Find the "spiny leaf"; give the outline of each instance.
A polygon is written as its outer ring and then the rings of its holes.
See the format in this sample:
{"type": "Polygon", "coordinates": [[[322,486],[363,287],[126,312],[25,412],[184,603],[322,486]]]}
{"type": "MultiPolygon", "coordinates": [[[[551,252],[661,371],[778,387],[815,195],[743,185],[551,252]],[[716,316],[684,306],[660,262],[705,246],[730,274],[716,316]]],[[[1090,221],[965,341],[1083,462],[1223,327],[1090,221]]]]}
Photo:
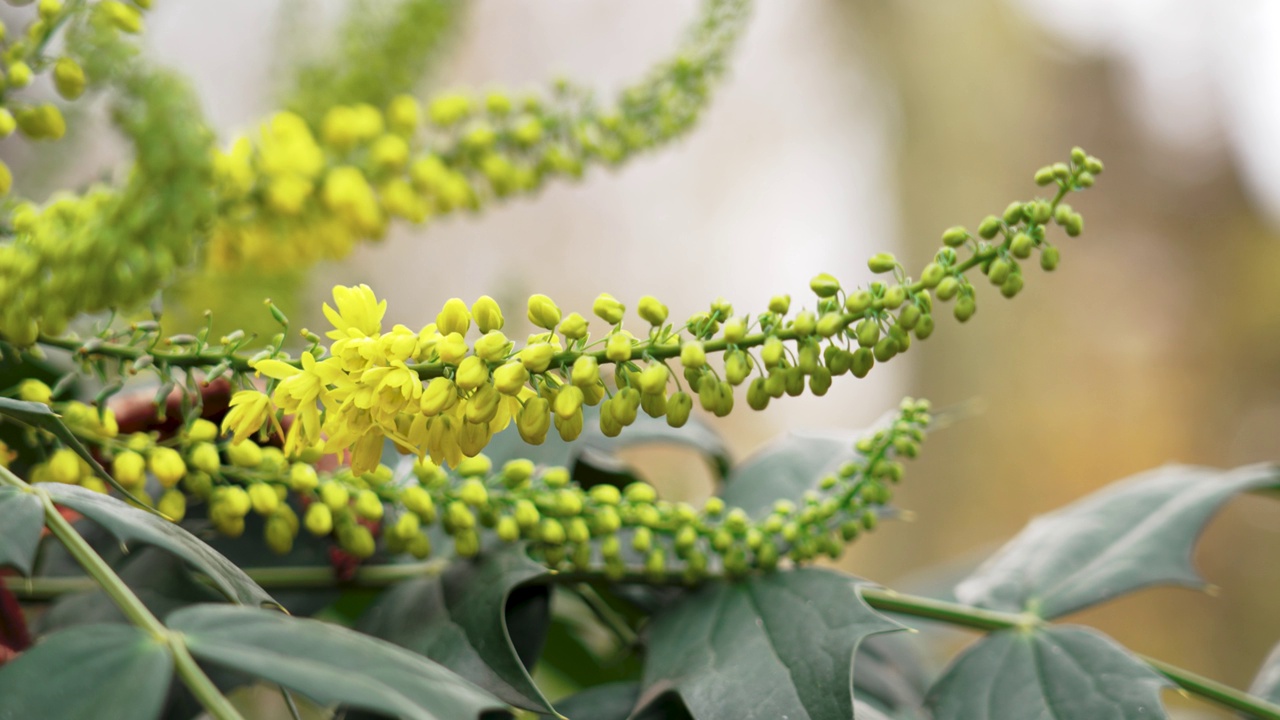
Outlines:
{"type": "Polygon", "coordinates": [[[262,609],[227,605],[200,605],[179,610],[167,618],[168,626],[182,633],[189,648],[198,659],[250,674],[294,690],[321,704],[338,703],[414,720],[462,720],[479,717],[482,712],[504,710],[500,701],[443,666],[391,644],[339,626],[262,609]]]}
{"type": "MultiPolygon", "coordinates": [[[[506,614],[508,601],[516,587],[548,573],[545,567],[529,559],[521,546],[514,546],[484,553],[476,562],[456,561],[441,576],[408,581],[389,590],[365,616],[358,628],[364,633],[388,640],[447,666],[512,705],[537,712],[552,712],[552,707],[533,682],[513,645],[506,614]]],[[[549,615],[543,591],[539,634],[544,638],[549,615]]]]}
{"type": "Polygon", "coordinates": [[[209,577],[220,592],[233,601],[250,605],[279,605],[273,598],[238,567],[187,531],[172,522],[129,506],[117,499],[78,486],[49,483],[41,486],[56,503],[72,509],[106,528],[123,543],[140,542],[160,547],[182,558],[209,577]]]}
{"type": "Polygon", "coordinates": [[[1013,629],[996,632],[981,640],[958,657],[931,690],[928,702],[935,720],[1026,720],[1030,718],[1051,718],[1055,720],[1148,720],[1166,717],[1160,701],[1160,690],[1169,682],[1134,655],[1101,633],[1080,626],[1059,626],[1024,630],[1013,629]]]}
{"type": "Polygon", "coordinates": [[[158,717],[171,684],[172,660],[168,647],[137,627],[126,625],[91,625],[53,634],[0,669],[0,720],[21,720],[29,718],[57,718],[61,720],[144,720],[158,717]]]}
{"type": "Polygon", "coordinates": [[[1205,584],[1190,562],[1195,543],[1207,521],[1224,502],[1235,494],[1280,482],[1280,469],[1272,465],[1253,465],[1227,471],[1200,467],[1170,465],[1123,480],[1060,510],[1038,518],[955,589],[961,603],[1014,612],[1033,612],[1045,618],[1059,617],[1149,585],[1170,584],[1200,587],[1205,584]]]}
{"type": "Polygon", "coordinates": [[[49,406],[38,402],[23,401],[0,397],[0,414],[26,425],[47,431],[72,450],[89,465],[95,475],[124,496],[141,506],[147,507],[115,480],[98,462],[66,425],[61,420],[60,416],[52,411],[49,406]]]}
{"type": "Polygon", "coordinates": [[[30,574],[44,524],[44,508],[39,496],[19,488],[0,486],[0,566],[12,566],[24,575],[30,574]]]}
{"type": "Polygon", "coordinates": [[[852,674],[854,653],[860,641],[869,635],[895,630],[901,627],[868,607],[857,594],[859,580],[828,570],[805,568],[760,576],[736,583],[713,583],[695,592],[653,619],[644,678],[645,696],[641,703],[675,690],[696,720],[745,720],[786,717],[796,720],[848,720],[853,714],[852,674]]]}

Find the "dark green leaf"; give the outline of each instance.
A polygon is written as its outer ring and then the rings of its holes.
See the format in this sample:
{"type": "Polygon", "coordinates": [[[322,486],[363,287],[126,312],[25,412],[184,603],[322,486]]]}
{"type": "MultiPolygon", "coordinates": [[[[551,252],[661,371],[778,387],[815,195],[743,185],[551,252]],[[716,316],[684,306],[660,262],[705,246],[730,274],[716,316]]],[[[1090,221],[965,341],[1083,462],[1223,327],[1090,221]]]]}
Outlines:
{"type": "Polygon", "coordinates": [[[313,620],[290,617],[274,611],[231,605],[203,605],[186,608],[168,616],[168,626],[184,634],[188,646],[197,659],[244,672],[293,689],[321,704],[337,703],[414,720],[461,720],[478,717],[483,711],[504,709],[500,701],[439,664],[391,644],[342,627],[313,620]]]}
{"type": "Polygon", "coordinates": [[[238,567],[181,527],[160,517],[134,508],[117,499],[76,486],[50,483],[42,486],[57,503],[74,510],[111,531],[122,543],[141,542],[162,548],[182,558],[209,577],[220,592],[233,601],[251,605],[279,605],[238,567]]]}
{"type": "Polygon", "coordinates": [[[158,716],[170,687],[173,661],[167,647],[139,628],[125,625],[93,625],[53,634],[0,669],[0,720],[23,720],[29,718],[56,718],[60,720],[146,720],[158,716]]]}
{"type": "Polygon", "coordinates": [[[556,703],[556,710],[569,720],[628,720],[640,694],[640,683],[632,681],[611,683],[590,688],[556,703]]]}
{"type": "Polygon", "coordinates": [[[24,575],[30,575],[44,524],[44,505],[38,496],[18,488],[2,486],[0,490],[0,566],[12,566],[24,575]]]}
{"type": "Polygon", "coordinates": [[[856,438],[851,434],[829,435],[791,433],[775,441],[733,469],[725,485],[722,496],[727,505],[741,508],[754,516],[768,512],[777,499],[799,499],[805,491],[816,487],[823,477],[836,471],[841,465],[855,457],[854,444],[856,438]]]}
{"type": "Polygon", "coordinates": [[[48,432],[73,451],[86,462],[97,476],[118,492],[136,502],[136,498],[104,469],[51,408],[43,403],[18,400],[0,397],[0,416],[6,416],[16,421],[48,432]]]}
{"type": "Polygon", "coordinates": [[[1016,612],[1029,611],[1048,619],[1070,613],[1137,589],[1156,584],[1203,586],[1203,581],[1190,562],[1194,545],[1206,522],[1225,501],[1237,493],[1280,482],[1280,470],[1271,465],[1254,465],[1228,471],[1199,467],[1169,465],[1116,483],[1056,512],[1038,518],[955,589],[958,599],[970,605],[1016,612]]]}
{"type": "MultiPolygon", "coordinates": [[[[182,559],[159,548],[145,547],[129,554],[116,570],[118,575],[151,612],[158,617],[163,617],[180,608],[191,604],[217,602],[223,597],[216,590],[194,578],[182,559]]],[[[61,597],[36,619],[36,627],[41,635],[76,625],[128,622],[115,603],[100,589],[61,597]]]]}
{"type": "Polygon", "coordinates": [[[1052,718],[1056,720],[1125,720],[1165,718],[1159,694],[1168,681],[1119,644],[1092,629],[1076,626],[1058,626],[1026,630],[1001,630],[981,640],[958,657],[930,691],[929,702],[935,720],[1025,720],[1029,718],[1052,718]]]}
{"type": "Polygon", "coordinates": [[[1249,690],[1250,694],[1268,699],[1273,702],[1280,702],[1280,644],[1269,655],[1260,668],[1249,690]]]}
{"type": "MultiPolygon", "coordinates": [[[[389,590],[369,611],[358,627],[363,632],[392,642],[437,661],[489,691],[511,705],[536,711],[551,711],[551,706],[531,679],[514,646],[506,614],[509,599],[516,587],[546,574],[547,568],[530,560],[519,545],[484,553],[476,562],[453,562],[441,576],[404,582],[389,590]]],[[[539,618],[524,618],[526,624],[537,623],[539,636],[545,636],[548,617],[545,588],[539,589],[544,600],[539,618]]]]}
{"type": "Polygon", "coordinates": [[[852,671],[854,651],[865,636],[901,628],[866,605],[857,594],[858,580],[828,570],[806,568],[760,576],[737,583],[711,583],[653,619],[644,678],[646,700],[674,689],[697,720],[787,718],[794,720],[847,720],[853,714],[852,671]]]}
{"type": "Polygon", "coordinates": [[[859,646],[854,665],[854,696],[888,715],[898,718],[919,718],[930,682],[922,659],[915,650],[918,635],[907,638],[897,633],[871,636],[859,646]]]}

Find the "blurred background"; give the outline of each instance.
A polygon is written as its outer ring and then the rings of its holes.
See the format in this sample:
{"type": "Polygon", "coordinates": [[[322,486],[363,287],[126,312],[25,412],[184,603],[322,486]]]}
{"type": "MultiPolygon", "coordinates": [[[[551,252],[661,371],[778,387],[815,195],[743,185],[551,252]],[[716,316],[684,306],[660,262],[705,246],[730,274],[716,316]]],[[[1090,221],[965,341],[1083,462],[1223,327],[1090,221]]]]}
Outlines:
{"type": "MultiPolygon", "coordinates": [[[[1130,474],[1170,461],[1227,466],[1280,458],[1280,7],[1263,0],[1209,3],[1192,0],[829,0],[802,3],[762,0],[725,83],[699,127],[682,142],[575,185],[553,185],[538,196],[391,236],[341,264],[318,268],[298,301],[313,317],[332,284],[367,282],[390,301],[390,319],[418,327],[448,298],[491,294],[516,309],[530,292],[547,292],[566,310],[586,311],[601,290],[633,303],[652,293],[685,317],[721,294],[742,311],[759,312],[774,293],[805,297],[810,276],[831,271],[849,286],[869,280],[865,257],[891,250],[911,269],[929,261],[946,226],[968,224],[1036,192],[1031,173],[1080,144],[1107,164],[1096,190],[1072,199],[1087,219],[1083,237],[1062,240],[1063,264],[1051,276],[1034,271],[1015,303],[988,287],[967,327],[939,314],[939,329],[928,342],[862,381],[841,377],[825,398],[799,398],[716,422],[739,460],[789,429],[864,428],[907,394],[975,412],[932,436],[898,496],[915,521],[891,524],[860,543],[840,564],[859,575],[905,590],[941,592],[1034,517],[1130,474]]],[[[1151,589],[1078,618],[1143,651],[1242,688],[1280,634],[1280,504],[1251,496],[1233,501],[1207,531],[1196,561],[1217,592],[1151,589]]],[[[558,73],[606,92],[639,75],[672,47],[694,10],[693,0],[621,4],[598,0],[477,0],[468,11],[452,48],[423,89],[539,86],[558,73]]],[[[157,57],[191,76],[219,133],[246,132],[272,110],[292,55],[322,46],[343,3],[188,0],[158,4],[145,37],[157,57]]],[[[672,496],[697,499],[711,492],[709,477],[691,455],[672,451],[635,457],[672,496]]],[[[120,153],[109,144],[84,142],[57,182],[100,174],[120,153]]],[[[1170,695],[1183,717],[1228,717],[1170,695]]]]}

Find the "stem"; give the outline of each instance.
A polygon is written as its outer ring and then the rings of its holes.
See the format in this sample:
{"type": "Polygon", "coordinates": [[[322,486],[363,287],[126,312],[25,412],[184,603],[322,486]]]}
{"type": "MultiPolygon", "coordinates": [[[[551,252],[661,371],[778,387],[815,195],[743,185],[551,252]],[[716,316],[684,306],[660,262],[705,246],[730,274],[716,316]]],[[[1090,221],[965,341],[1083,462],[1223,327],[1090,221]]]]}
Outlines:
{"type": "Polygon", "coordinates": [[[0,482],[36,495],[44,506],[46,527],[66,548],[98,586],[108,595],[130,622],[152,635],[157,641],[164,642],[170,649],[179,675],[201,704],[216,720],[242,720],[244,719],[193,660],[180,634],[169,631],[149,610],[114,571],[61,514],[50,496],[38,487],[33,487],[4,467],[0,465],[0,482]]]}

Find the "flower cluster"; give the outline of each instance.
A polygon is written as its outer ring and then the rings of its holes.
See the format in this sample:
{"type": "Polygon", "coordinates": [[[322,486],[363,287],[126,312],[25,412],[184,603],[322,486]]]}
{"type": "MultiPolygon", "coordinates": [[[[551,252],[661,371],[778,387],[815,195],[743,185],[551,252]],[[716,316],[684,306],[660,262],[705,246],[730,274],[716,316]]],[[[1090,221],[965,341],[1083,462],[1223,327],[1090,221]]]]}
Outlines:
{"type": "Polygon", "coordinates": [[[475,210],[503,196],[533,192],[553,177],[578,177],[592,163],[615,164],[688,131],[707,102],[712,84],[723,72],[727,55],[741,31],[747,14],[747,0],[708,0],[691,33],[674,58],[660,64],[645,79],[624,90],[613,107],[599,107],[587,93],[562,82],[548,96],[491,92],[482,97],[453,92],[437,96],[423,107],[410,95],[397,95],[381,105],[359,102],[329,106],[323,114],[282,112],[272,117],[252,136],[240,137],[214,158],[222,209],[211,235],[207,253],[210,266],[219,271],[254,265],[296,267],[346,255],[358,240],[381,237],[392,218],[419,224],[459,210],[475,210]]]}
{"type": "Polygon", "coordinates": [[[292,422],[285,450],[294,453],[323,441],[324,452],[348,453],[356,475],[372,470],[388,438],[400,449],[451,467],[481,452],[492,435],[514,421],[526,443],[540,444],[552,428],[567,442],[582,433],[585,407],[599,405],[600,430],[615,437],[642,412],[678,427],[687,422],[695,397],[704,410],[723,417],[735,407],[735,389],[746,384],[746,404],[759,411],[782,395],[825,394],[835,377],[849,373],[859,378],[933,333],[935,301],[955,301],[954,317],[966,322],[976,311],[975,289],[965,273],[976,267],[1010,299],[1023,287],[1022,262],[1038,252],[1042,269],[1051,270],[1058,264],[1058,249],[1047,241],[1046,226],[1057,222],[1072,236],[1082,231],[1082,218],[1062,201],[1067,193],[1090,186],[1102,163],[1076,148],[1070,161],[1038,171],[1037,182],[1058,188],[1054,198],[1012,203],[1002,215],[984,218],[975,235],[958,226],[943,233],[944,246],[914,281],[890,254],[871,257],[869,269],[892,279],[847,292],[836,278],[824,272],[811,281],[817,309],[792,312],[790,296],[774,297],[766,313],[744,316],[722,299],[682,322],[671,322],[667,307],[654,297],[641,298],[637,308],[645,329],[634,334],[624,325],[625,305],[603,293],[591,308],[607,331],[593,335],[588,318],[578,313],[564,314],[550,297],[534,294],[527,303],[526,317],[539,331],[520,346],[502,332],[505,321],[501,307],[487,295],[469,305],[457,297],[446,302],[434,322],[416,331],[401,325],[383,332],[384,306],[367,286],[334,288],[335,306],[323,308],[334,327],[327,350],[318,344],[295,362],[284,357],[259,359],[249,364],[275,382],[267,392],[249,388],[238,393],[224,427],[240,439],[257,432],[281,410],[292,422]]]}

